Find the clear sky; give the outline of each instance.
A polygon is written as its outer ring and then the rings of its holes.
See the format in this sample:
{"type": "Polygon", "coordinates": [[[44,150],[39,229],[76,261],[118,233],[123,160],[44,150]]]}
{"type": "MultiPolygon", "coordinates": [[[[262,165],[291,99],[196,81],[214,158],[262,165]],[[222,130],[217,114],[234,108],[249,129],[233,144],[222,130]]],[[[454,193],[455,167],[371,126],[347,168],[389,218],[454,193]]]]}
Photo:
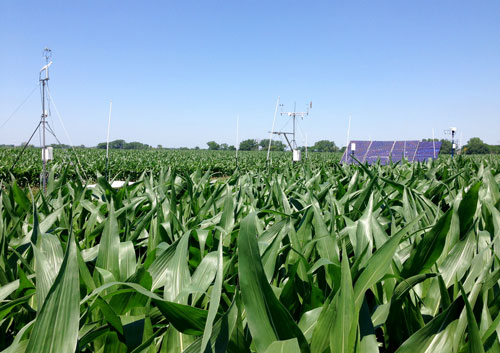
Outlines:
{"type": "MultiPolygon", "coordinates": [[[[240,138],[267,138],[272,123],[276,100],[280,96],[285,110],[304,107],[313,100],[311,115],[300,122],[299,145],[308,136],[308,144],[321,139],[334,140],[338,146],[345,145],[348,117],[352,116],[351,139],[427,139],[435,129],[435,137],[444,138],[443,130],[455,125],[465,141],[476,135],[491,144],[500,144],[500,1],[423,0],[419,1],[195,1],[2,1],[0,7],[0,127],[37,84],[39,70],[43,65],[42,50],[46,45],[53,50],[50,85],[52,96],[74,143],[92,146],[105,140],[109,102],[113,101],[111,138],[172,147],[206,147],[206,141],[234,144],[236,137],[236,116],[240,115],[240,138]]],[[[28,139],[39,120],[41,109],[37,90],[22,108],[0,130],[0,144],[18,144],[28,139]]],[[[54,129],[62,143],[69,143],[52,108],[54,129]]],[[[287,117],[277,117],[277,129],[287,124],[287,117]]]]}

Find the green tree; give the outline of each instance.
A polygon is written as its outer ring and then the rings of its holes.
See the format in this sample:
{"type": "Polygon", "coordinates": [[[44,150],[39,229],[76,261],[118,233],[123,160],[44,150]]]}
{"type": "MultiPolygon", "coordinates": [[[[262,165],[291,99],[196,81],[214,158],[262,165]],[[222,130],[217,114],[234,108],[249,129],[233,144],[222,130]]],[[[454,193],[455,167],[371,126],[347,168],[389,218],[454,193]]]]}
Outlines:
{"type": "Polygon", "coordinates": [[[127,144],[125,140],[121,139],[116,140],[112,141],[109,143],[109,147],[113,149],[124,149],[126,145],[127,144]]]}
{"type": "Polygon", "coordinates": [[[500,145],[489,145],[490,151],[490,153],[496,154],[500,154],[500,145]]]}
{"type": "MultiPolygon", "coordinates": [[[[271,151],[283,151],[286,149],[286,145],[282,142],[277,140],[272,140],[271,145],[271,151]]],[[[269,146],[269,139],[264,139],[259,142],[259,146],[264,150],[267,150],[269,146]]]]}
{"type": "Polygon", "coordinates": [[[67,149],[71,147],[70,145],[64,144],[51,144],[50,146],[56,149],[58,148],[62,148],[67,149]]]}
{"type": "MultiPolygon", "coordinates": [[[[441,147],[439,153],[439,154],[443,155],[447,155],[451,154],[452,146],[451,140],[441,139],[441,147]]],[[[430,141],[432,141],[431,139],[430,141]]]]}
{"type": "Polygon", "coordinates": [[[242,141],[240,144],[239,149],[243,151],[258,150],[259,145],[255,139],[249,139],[242,141]]]}
{"type": "Polygon", "coordinates": [[[488,154],[490,153],[490,149],[489,145],[485,144],[479,137],[472,137],[468,142],[466,146],[464,146],[464,151],[465,149],[466,154],[488,154]]]}
{"type": "Polygon", "coordinates": [[[126,143],[124,144],[123,149],[138,150],[149,149],[150,147],[149,145],[141,143],[142,142],[132,141],[134,142],[126,143]]]}
{"type": "MultiPolygon", "coordinates": [[[[124,149],[126,144],[127,144],[125,140],[121,139],[117,139],[119,140],[110,141],[109,144],[109,148],[112,149],[124,149]]],[[[106,142],[102,142],[97,145],[97,148],[101,149],[105,149],[107,148],[107,144],[106,142]]]]}
{"type": "Polygon", "coordinates": [[[319,140],[321,141],[317,141],[312,147],[312,150],[316,152],[337,152],[338,148],[337,147],[333,141],[323,140],[319,140]]]}
{"type": "Polygon", "coordinates": [[[207,142],[207,143],[209,150],[219,150],[220,146],[219,144],[214,141],[211,141],[207,142]]]}
{"type": "MultiPolygon", "coordinates": [[[[109,148],[112,149],[147,149],[151,148],[149,145],[134,141],[134,142],[127,143],[126,141],[122,139],[117,139],[119,140],[110,141],[109,144],[109,148]]],[[[107,145],[107,143],[106,142],[102,142],[95,146],[99,149],[106,149],[107,145]]]]}

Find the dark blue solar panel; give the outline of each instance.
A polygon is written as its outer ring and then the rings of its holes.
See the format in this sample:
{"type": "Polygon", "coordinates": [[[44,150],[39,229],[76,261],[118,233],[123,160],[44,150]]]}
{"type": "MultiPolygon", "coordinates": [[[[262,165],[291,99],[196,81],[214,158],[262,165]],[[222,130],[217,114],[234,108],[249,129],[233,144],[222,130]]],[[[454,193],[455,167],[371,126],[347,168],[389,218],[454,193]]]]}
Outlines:
{"type": "Polygon", "coordinates": [[[441,146],[441,142],[422,142],[414,140],[408,141],[351,141],[347,147],[348,147],[341,160],[341,163],[355,163],[353,156],[362,163],[372,164],[378,162],[383,165],[387,164],[391,159],[394,163],[399,161],[403,158],[411,162],[416,161],[424,162],[430,158],[433,159],[437,158],[441,146]],[[353,155],[351,149],[352,143],[355,143],[356,147],[353,155]]]}
{"type": "Polygon", "coordinates": [[[351,163],[355,162],[356,161],[350,157],[354,155],[356,159],[360,160],[358,161],[363,161],[364,157],[366,154],[371,143],[371,141],[351,141],[348,146],[347,153],[348,151],[347,155],[345,152],[344,154],[342,162],[351,163]],[[354,154],[352,154],[351,149],[352,143],[355,143],[356,147],[354,154]]]}
{"type": "Polygon", "coordinates": [[[441,142],[420,142],[420,143],[416,152],[415,156],[414,161],[425,161],[430,158],[434,158],[433,159],[437,158],[441,146],[441,142]]]}
{"type": "Polygon", "coordinates": [[[386,164],[389,160],[390,153],[394,145],[394,141],[373,141],[370,147],[368,152],[366,153],[366,157],[364,161],[370,164],[377,162],[379,159],[381,164],[386,164]]]}

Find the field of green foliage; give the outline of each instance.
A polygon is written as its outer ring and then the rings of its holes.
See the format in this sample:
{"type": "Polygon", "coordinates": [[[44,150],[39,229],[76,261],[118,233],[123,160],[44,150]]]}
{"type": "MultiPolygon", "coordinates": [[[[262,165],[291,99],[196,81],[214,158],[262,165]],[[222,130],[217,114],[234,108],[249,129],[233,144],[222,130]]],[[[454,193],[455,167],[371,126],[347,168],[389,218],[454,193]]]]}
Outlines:
{"type": "MultiPolygon", "coordinates": [[[[170,168],[182,173],[190,174],[198,170],[204,172],[209,171],[214,176],[227,176],[233,174],[236,168],[235,151],[179,150],[163,150],[151,149],[149,150],[110,150],[109,173],[110,178],[122,180],[129,179],[134,180],[140,177],[143,172],[148,172],[157,177],[161,170],[170,168]]],[[[98,173],[105,175],[106,151],[101,149],[78,149],[54,149],[54,161],[49,162],[49,167],[54,166],[55,174],[60,173],[61,165],[68,167],[66,172],[71,178],[80,176],[81,180],[91,180],[95,183],[98,173]]],[[[11,173],[21,185],[39,185],[42,170],[41,159],[41,150],[37,148],[27,148],[17,163],[15,162],[22,148],[0,148],[0,180],[10,180],[11,173]]],[[[263,151],[239,151],[238,156],[238,166],[241,171],[262,171],[267,169],[266,158],[267,154],[263,151]]],[[[315,164],[319,163],[327,167],[331,167],[342,158],[340,153],[309,153],[309,162],[315,164]]],[[[290,153],[274,152],[271,155],[273,163],[271,164],[274,169],[288,168],[292,165],[290,153]]]]}
{"type": "MultiPolygon", "coordinates": [[[[0,352],[286,352],[290,353],[359,352],[500,352],[500,158],[447,158],[432,162],[383,166],[341,166],[328,154],[315,156],[302,164],[290,164],[288,155],[276,155],[271,168],[266,168],[264,154],[242,154],[239,170],[235,168],[234,155],[191,151],[186,154],[164,154],[177,164],[162,162],[162,154],[153,161],[131,154],[122,159],[113,159],[111,174],[137,181],[131,185],[114,190],[102,176],[93,189],[85,186],[72,168],[53,167],[46,194],[21,186],[33,181],[29,166],[12,179],[9,173],[1,175],[0,195],[0,352]],[[154,165],[152,173],[123,174],[141,170],[143,164],[154,165]],[[222,174],[228,178],[213,178],[222,174]]],[[[93,160],[89,154],[81,162],[94,179],[102,171],[103,157],[93,160]]]]}

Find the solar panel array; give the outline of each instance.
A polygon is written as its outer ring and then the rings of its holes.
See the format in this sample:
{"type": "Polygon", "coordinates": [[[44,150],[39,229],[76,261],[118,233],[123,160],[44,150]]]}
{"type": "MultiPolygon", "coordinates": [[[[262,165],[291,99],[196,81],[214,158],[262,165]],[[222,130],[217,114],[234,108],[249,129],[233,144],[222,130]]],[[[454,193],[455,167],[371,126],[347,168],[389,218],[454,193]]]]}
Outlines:
{"type": "Polygon", "coordinates": [[[437,158],[442,143],[438,141],[432,142],[427,142],[410,140],[408,141],[352,141],[348,144],[347,148],[342,157],[341,163],[357,163],[352,157],[353,156],[362,163],[366,163],[371,164],[379,161],[383,165],[388,164],[391,159],[394,163],[399,161],[403,158],[410,162],[418,161],[422,162],[428,160],[429,158],[433,159],[437,158]],[[355,145],[354,155],[351,149],[353,142],[355,145]]]}

